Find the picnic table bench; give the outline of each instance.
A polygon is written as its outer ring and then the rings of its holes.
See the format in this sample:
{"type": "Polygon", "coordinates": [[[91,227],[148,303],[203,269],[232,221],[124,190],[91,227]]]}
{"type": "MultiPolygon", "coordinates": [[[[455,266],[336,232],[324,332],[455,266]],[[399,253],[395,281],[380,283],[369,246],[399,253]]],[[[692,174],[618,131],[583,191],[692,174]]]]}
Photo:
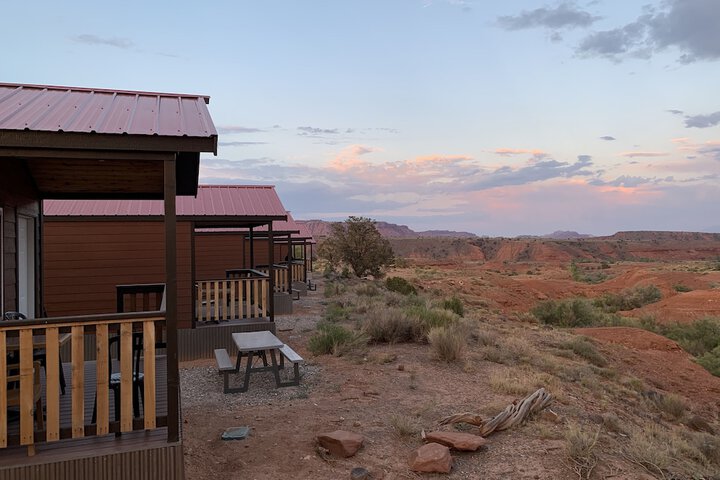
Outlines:
{"type": "Polygon", "coordinates": [[[226,349],[215,349],[214,351],[219,373],[223,375],[223,393],[246,392],[249,386],[250,374],[256,372],[269,371],[273,373],[277,387],[295,386],[299,384],[300,377],[299,372],[299,364],[304,360],[293,349],[284,343],[268,330],[260,332],[244,332],[231,334],[238,349],[237,361],[233,363],[226,349]],[[240,387],[230,387],[229,382],[230,374],[239,374],[243,356],[246,357],[246,363],[243,382],[240,387]],[[289,381],[282,381],[279,374],[279,370],[284,368],[286,360],[293,364],[293,378],[289,381]],[[263,366],[254,366],[254,358],[262,361],[263,366]],[[269,365],[267,357],[268,352],[270,357],[269,365]]]}

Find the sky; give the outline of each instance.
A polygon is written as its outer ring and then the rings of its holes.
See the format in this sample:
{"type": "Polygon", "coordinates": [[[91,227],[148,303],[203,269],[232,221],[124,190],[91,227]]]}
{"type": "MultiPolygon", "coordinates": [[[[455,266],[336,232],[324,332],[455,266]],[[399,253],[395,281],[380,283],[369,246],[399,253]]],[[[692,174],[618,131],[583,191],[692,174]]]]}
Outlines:
{"type": "Polygon", "coordinates": [[[537,235],[565,229],[602,236],[625,230],[720,231],[720,0],[493,1],[489,0],[165,1],[95,1],[9,2],[2,10],[0,81],[202,94],[211,96],[209,109],[219,133],[218,155],[202,154],[200,183],[272,184],[295,219],[341,220],[353,214],[406,225],[416,230],[447,229],[494,236],[537,235]]]}

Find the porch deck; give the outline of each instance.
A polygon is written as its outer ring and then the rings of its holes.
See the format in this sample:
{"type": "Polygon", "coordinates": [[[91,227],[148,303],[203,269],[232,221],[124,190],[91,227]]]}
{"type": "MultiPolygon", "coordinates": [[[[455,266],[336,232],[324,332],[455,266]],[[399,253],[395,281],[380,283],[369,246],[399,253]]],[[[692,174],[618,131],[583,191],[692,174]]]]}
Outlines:
{"type": "MultiPolygon", "coordinates": [[[[36,455],[28,456],[26,447],[20,446],[10,447],[0,450],[0,478],[32,478],[20,476],[6,476],[7,470],[17,470],[22,467],[86,459],[141,450],[148,450],[176,445],[167,443],[167,427],[163,426],[152,430],[125,432],[119,438],[112,433],[108,435],[59,440],[54,442],[41,442],[36,444],[36,455]]],[[[155,388],[156,392],[156,410],[158,417],[165,417],[167,413],[167,396],[166,387],[167,367],[166,356],[156,356],[155,388]]],[[[97,367],[95,361],[86,361],[84,371],[85,378],[84,399],[85,426],[90,425],[95,401],[95,391],[97,367]]],[[[72,420],[72,393],[69,387],[64,395],[60,395],[60,428],[70,428],[72,420]]],[[[13,435],[19,434],[19,418],[10,414],[8,418],[8,434],[13,435]]],[[[72,370],[70,362],[62,364],[67,384],[72,386],[72,370]]],[[[42,397],[46,399],[46,383],[44,371],[41,376],[42,386],[42,397]]],[[[112,421],[114,409],[114,395],[109,395],[109,404],[112,421]]],[[[119,371],[117,364],[112,371],[119,371]]]]}

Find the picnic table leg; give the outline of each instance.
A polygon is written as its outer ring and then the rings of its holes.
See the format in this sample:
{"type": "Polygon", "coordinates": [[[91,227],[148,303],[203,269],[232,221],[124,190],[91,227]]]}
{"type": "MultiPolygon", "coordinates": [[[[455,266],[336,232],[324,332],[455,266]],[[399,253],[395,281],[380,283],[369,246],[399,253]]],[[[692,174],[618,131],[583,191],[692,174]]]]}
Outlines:
{"type": "Polygon", "coordinates": [[[252,361],[254,352],[251,351],[247,353],[247,363],[245,372],[245,376],[243,385],[239,388],[238,392],[245,392],[248,390],[250,377],[252,366],[252,361]]]}
{"type": "Polygon", "coordinates": [[[276,384],[278,388],[281,386],[281,382],[279,374],[278,364],[276,356],[277,349],[272,349],[274,350],[270,350],[270,353],[272,365],[272,370],[275,378],[276,384]]]}

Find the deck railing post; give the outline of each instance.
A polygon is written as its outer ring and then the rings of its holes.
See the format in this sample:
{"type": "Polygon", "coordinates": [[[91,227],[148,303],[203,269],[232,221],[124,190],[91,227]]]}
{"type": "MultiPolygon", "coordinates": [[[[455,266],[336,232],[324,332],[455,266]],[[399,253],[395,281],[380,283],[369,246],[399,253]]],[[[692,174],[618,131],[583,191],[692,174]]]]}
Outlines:
{"type": "Polygon", "coordinates": [[[166,294],[167,365],[168,438],[168,442],[179,442],[179,426],[180,414],[177,321],[176,234],[176,159],[164,160],[164,211],[165,233],[165,244],[166,294]]]}

